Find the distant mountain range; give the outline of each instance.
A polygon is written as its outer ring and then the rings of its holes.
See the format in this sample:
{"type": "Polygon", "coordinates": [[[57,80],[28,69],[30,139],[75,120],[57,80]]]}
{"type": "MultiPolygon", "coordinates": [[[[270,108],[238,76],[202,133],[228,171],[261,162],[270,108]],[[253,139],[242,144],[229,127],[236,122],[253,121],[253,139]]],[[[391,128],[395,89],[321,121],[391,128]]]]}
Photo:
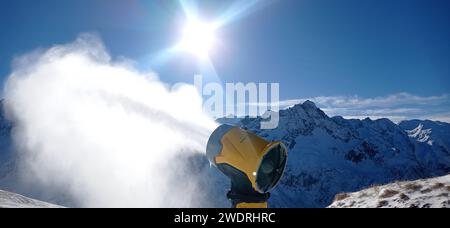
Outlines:
{"type": "Polygon", "coordinates": [[[286,173],[272,195],[271,205],[278,207],[325,207],[331,203],[335,195],[341,192],[350,192],[357,191],[375,184],[384,184],[400,180],[411,180],[444,175],[450,173],[450,124],[441,122],[416,120],[406,121],[396,124],[388,119],[371,120],[345,119],[341,117],[329,117],[311,101],[307,101],[280,112],[280,120],[278,129],[268,130],[260,130],[261,118],[247,118],[231,120],[227,119],[227,123],[234,120],[236,125],[254,132],[268,140],[281,140],[289,147],[289,155],[286,173]]]}

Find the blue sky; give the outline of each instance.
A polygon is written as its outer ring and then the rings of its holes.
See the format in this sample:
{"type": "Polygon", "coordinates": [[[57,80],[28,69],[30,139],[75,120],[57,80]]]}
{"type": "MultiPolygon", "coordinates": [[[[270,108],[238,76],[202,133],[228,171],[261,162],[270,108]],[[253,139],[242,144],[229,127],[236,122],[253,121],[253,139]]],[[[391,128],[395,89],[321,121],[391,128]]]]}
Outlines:
{"type": "MultiPolygon", "coordinates": [[[[351,117],[389,117],[393,119],[416,118],[428,118],[450,121],[450,104],[448,95],[450,91],[450,2],[444,0],[259,0],[233,21],[220,28],[217,35],[221,44],[210,58],[220,79],[225,82],[279,82],[281,89],[280,98],[287,104],[307,99],[314,100],[331,115],[343,115],[351,117]]],[[[164,83],[192,82],[192,75],[198,71],[193,56],[181,55],[172,56],[164,61],[155,63],[154,59],[161,51],[176,43],[185,17],[179,1],[161,0],[157,1],[131,0],[1,0],[0,5],[0,81],[6,80],[14,58],[35,49],[73,41],[80,33],[91,32],[100,35],[112,56],[132,59],[141,70],[156,70],[164,83]]],[[[214,20],[230,9],[237,10],[250,1],[204,1],[195,1],[202,18],[214,20]]]]}

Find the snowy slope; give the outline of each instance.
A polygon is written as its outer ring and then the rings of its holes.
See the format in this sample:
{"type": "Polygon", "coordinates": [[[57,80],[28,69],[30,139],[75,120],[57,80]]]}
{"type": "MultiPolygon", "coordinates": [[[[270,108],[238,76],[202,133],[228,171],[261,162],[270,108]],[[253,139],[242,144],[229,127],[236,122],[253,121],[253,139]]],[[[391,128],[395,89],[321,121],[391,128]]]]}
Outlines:
{"type": "Polygon", "coordinates": [[[442,177],[405,182],[399,182],[381,186],[377,186],[353,193],[342,193],[337,195],[334,202],[328,207],[333,208],[344,208],[348,207],[355,208],[450,208],[450,175],[442,177]]]}
{"type": "MultiPolygon", "coordinates": [[[[450,173],[450,155],[446,149],[449,145],[447,140],[440,140],[439,144],[435,143],[431,145],[417,141],[413,134],[406,132],[419,126],[420,122],[410,123],[408,127],[417,124],[414,128],[407,129],[406,121],[403,125],[398,125],[387,119],[372,120],[368,119],[360,120],[348,120],[341,117],[329,117],[312,102],[306,101],[305,103],[296,105],[286,110],[281,110],[279,128],[271,130],[260,130],[261,119],[244,118],[238,125],[248,129],[269,140],[281,140],[289,147],[289,157],[286,172],[277,188],[273,193],[270,202],[273,207],[324,207],[329,205],[336,194],[340,192],[353,192],[375,184],[385,184],[399,180],[414,180],[422,178],[445,175],[450,173]]],[[[441,126],[440,135],[450,132],[449,124],[441,126]]],[[[430,139],[437,136],[430,135],[430,139]]]]}
{"type": "Polygon", "coordinates": [[[0,208],[62,208],[59,206],[55,205],[25,197],[25,196],[0,190],[0,208]]]}

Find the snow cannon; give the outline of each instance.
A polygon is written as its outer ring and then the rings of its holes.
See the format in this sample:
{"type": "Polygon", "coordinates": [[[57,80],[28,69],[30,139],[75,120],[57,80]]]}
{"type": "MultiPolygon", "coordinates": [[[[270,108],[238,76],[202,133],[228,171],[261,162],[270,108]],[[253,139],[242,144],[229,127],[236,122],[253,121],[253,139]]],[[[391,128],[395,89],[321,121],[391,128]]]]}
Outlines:
{"type": "Polygon", "coordinates": [[[211,164],[227,176],[231,181],[231,188],[227,195],[234,208],[267,208],[267,200],[270,198],[270,191],[276,186],[283,174],[286,165],[287,157],[287,148],[281,141],[269,142],[253,133],[247,131],[243,129],[225,124],[218,127],[211,135],[208,141],[206,152],[207,157],[211,164]]]}

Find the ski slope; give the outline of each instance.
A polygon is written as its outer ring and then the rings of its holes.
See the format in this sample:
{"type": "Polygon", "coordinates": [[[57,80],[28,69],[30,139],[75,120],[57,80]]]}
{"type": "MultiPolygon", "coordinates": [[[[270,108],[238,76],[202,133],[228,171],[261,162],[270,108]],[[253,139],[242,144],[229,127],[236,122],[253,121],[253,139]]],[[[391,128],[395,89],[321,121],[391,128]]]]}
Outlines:
{"type": "Polygon", "coordinates": [[[0,208],[61,208],[63,207],[52,204],[36,200],[17,194],[0,190],[0,208]]]}

